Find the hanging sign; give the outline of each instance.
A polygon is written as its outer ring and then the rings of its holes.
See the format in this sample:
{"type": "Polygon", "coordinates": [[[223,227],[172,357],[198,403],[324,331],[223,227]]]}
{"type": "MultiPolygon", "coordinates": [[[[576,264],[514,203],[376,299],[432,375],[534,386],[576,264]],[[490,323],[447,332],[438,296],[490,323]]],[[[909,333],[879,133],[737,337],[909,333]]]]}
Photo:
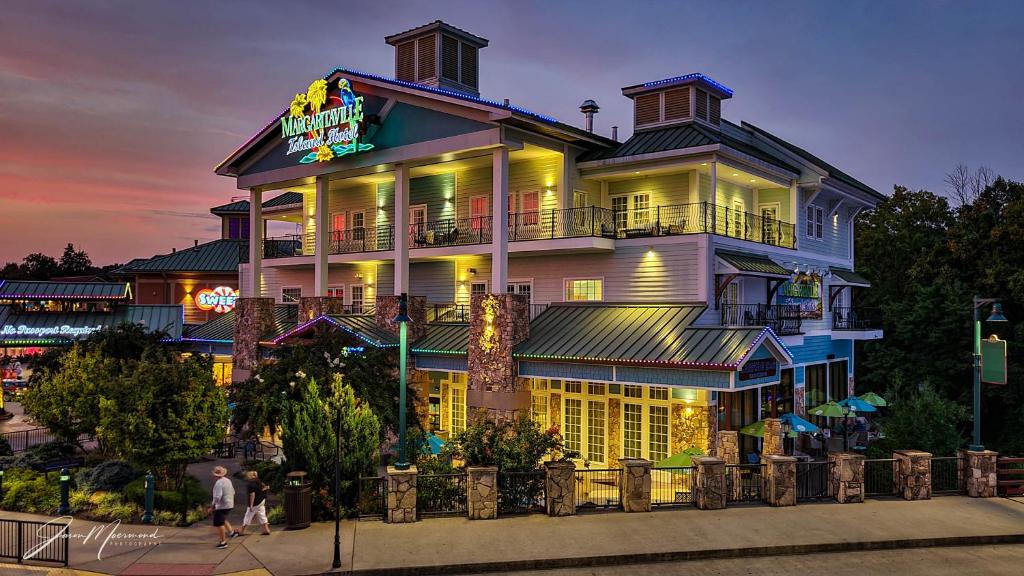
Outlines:
{"type": "Polygon", "coordinates": [[[756,379],[766,378],[776,375],[778,368],[778,361],[774,358],[766,358],[762,359],[751,360],[747,362],[739,373],[739,380],[744,381],[756,379]]]}
{"type": "Polygon", "coordinates": [[[1007,385],[1007,344],[1005,340],[1000,340],[997,336],[993,335],[988,339],[980,341],[981,363],[981,378],[982,382],[992,384],[1007,385]]]}
{"type": "Polygon", "coordinates": [[[225,313],[234,310],[238,296],[233,288],[225,286],[221,286],[213,289],[203,289],[198,292],[195,297],[195,304],[201,310],[208,311],[212,310],[218,313],[225,313]]]}
{"type": "Polygon", "coordinates": [[[299,159],[299,163],[327,162],[335,158],[372,149],[372,144],[359,142],[360,129],[364,120],[363,107],[363,97],[355,95],[347,79],[343,78],[330,84],[321,78],[310,84],[306,93],[296,94],[289,107],[289,112],[280,119],[281,137],[288,142],[287,156],[299,152],[306,152],[299,159]]]}
{"type": "Polygon", "coordinates": [[[816,273],[802,273],[796,275],[793,279],[783,283],[779,290],[777,298],[777,304],[798,306],[800,310],[800,317],[806,319],[822,319],[822,304],[821,277],[816,273]]]}

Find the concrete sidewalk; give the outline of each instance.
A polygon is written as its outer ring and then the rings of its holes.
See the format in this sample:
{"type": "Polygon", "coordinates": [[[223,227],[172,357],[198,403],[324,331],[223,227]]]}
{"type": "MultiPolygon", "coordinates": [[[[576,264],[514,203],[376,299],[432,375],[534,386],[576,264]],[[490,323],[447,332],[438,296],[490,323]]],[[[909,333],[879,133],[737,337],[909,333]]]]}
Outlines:
{"type": "MultiPolygon", "coordinates": [[[[434,518],[407,525],[391,525],[376,521],[349,521],[342,524],[343,571],[367,574],[469,573],[502,570],[592,566],[680,560],[977,544],[1024,543],[1024,503],[1006,499],[971,499],[964,497],[946,497],[917,502],[892,500],[843,505],[832,503],[803,504],[789,508],[747,506],[706,512],[689,508],[634,514],[611,512],[556,518],[537,515],[471,522],[464,518],[434,518]]],[[[97,546],[71,542],[71,568],[102,574],[190,574],[305,575],[330,571],[334,524],[317,524],[306,530],[236,538],[226,550],[214,550],[210,526],[161,530],[160,545],[108,547],[99,561],[96,557],[97,546]]],[[[71,532],[84,534],[93,524],[75,520],[71,532]]],[[[139,526],[124,526],[122,531],[139,531],[139,526]]]]}

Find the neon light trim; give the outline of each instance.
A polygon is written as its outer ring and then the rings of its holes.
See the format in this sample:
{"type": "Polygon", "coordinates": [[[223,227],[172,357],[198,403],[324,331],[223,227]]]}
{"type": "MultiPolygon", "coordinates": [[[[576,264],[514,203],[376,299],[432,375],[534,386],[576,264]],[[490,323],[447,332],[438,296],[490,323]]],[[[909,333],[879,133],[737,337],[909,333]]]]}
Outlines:
{"type": "Polygon", "coordinates": [[[655,87],[661,85],[689,80],[701,80],[709,84],[729,96],[733,95],[733,90],[718,82],[701,73],[693,73],[689,74],[663,79],[642,84],[643,87],[655,87]]]}
{"type": "Polygon", "coordinates": [[[378,348],[385,348],[398,347],[398,344],[389,344],[374,340],[326,315],[322,315],[313,319],[307,321],[284,333],[276,337],[266,344],[277,345],[282,341],[306,330],[315,324],[320,322],[325,321],[342,330],[378,348]]]}

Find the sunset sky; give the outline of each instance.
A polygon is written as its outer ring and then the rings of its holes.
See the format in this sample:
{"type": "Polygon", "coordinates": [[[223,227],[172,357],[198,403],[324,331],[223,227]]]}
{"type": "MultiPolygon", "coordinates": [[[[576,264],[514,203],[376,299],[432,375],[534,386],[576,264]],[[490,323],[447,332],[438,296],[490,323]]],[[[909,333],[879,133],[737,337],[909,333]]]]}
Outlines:
{"type": "Polygon", "coordinates": [[[1024,178],[1024,43],[1021,39],[1024,2],[577,2],[253,2],[6,0],[0,18],[0,264],[40,251],[56,255],[68,241],[85,249],[97,264],[127,261],[218,237],[218,222],[207,210],[240,194],[231,179],[213,175],[213,167],[283,109],[295,93],[337,65],[392,76],[393,52],[383,37],[439,18],[491,40],[481,54],[481,86],[484,97],[503,99],[581,126],[580,102],[591,97],[601,105],[595,128],[605,134],[618,124],[621,138],[628,137],[632,113],[620,87],[690,72],[702,71],[736,91],[722,111],[730,121],[748,120],[810,150],[885,193],[896,183],[944,193],[943,175],[957,163],[984,164],[1007,177],[1024,178]]]}

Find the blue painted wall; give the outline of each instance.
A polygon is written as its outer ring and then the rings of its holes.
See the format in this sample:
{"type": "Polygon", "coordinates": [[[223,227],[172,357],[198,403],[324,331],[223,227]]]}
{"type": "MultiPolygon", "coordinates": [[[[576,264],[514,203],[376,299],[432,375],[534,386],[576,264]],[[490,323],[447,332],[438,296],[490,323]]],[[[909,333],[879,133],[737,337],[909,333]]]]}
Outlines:
{"type": "MultiPolygon", "coordinates": [[[[828,355],[835,355],[833,360],[850,359],[853,352],[853,342],[849,340],[834,340],[829,336],[814,336],[805,338],[803,346],[790,346],[789,349],[794,358],[793,364],[813,364],[829,362],[828,355]]],[[[804,370],[802,366],[797,366],[794,373],[795,382],[801,385],[804,381],[804,370]]],[[[849,372],[853,374],[853,362],[849,362],[849,372]]]]}

